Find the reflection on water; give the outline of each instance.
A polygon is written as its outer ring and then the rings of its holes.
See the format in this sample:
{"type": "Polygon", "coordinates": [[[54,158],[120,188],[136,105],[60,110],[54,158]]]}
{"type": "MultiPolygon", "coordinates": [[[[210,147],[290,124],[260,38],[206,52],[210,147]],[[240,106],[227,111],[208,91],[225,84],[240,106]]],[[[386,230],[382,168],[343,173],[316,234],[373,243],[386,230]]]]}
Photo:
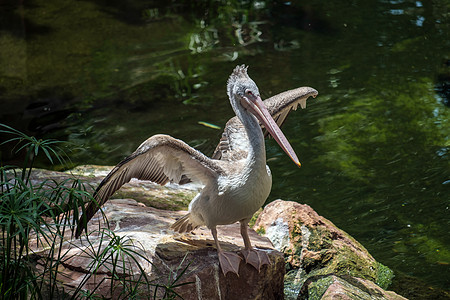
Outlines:
{"type": "MultiPolygon", "coordinates": [[[[139,2],[107,1],[60,2],[35,0],[32,4],[2,4],[0,44],[0,121],[35,135],[67,140],[75,144],[71,159],[76,164],[114,164],[131,152],[146,138],[156,133],[166,133],[182,139],[211,155],[221,132],[198,122],[222,126],[232,116],[225,90],[226,79],[236,64],[248,63],[250,76],[258,83],[264,99],[284,90],[309,85],[319,90],[319,96],[309,102],[308,108],[291,114],[283,129],[304,165],[298,171],[273,141],[268,141],[268,158],[275,179],[270,200],[278,198],[306,203],[355,237],[381,262],[399,272],[414,276],[435,287],[448,288],[448,266],[450,262],[449,211],[449,91],[450,73],[449,4],[445,1],[355,1],[346,4],[315,0],[304,3],[260,1],[230,1],[226,4],[216,1],[147,1],[139,2]]],[[[15,161],[8,151],[2,151],[2,161],[15,161]]]]}

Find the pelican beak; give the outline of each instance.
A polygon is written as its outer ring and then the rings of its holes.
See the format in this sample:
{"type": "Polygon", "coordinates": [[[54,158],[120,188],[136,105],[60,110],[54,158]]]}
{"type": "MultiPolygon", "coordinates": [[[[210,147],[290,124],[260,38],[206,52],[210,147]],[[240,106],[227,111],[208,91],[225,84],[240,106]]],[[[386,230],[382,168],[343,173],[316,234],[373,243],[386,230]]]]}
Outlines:
{"type": "Polygon", "coordinates": [[[301,165],[292,147],[266,108],[261,100],[260,96],[254,96],[253,99],[248,99],[247,97],[243,97],[241,102],[243,106],[253,114],[267,130],[270,134],[277,142],[284,151],[292,160],[299,168],[301,165]]]}

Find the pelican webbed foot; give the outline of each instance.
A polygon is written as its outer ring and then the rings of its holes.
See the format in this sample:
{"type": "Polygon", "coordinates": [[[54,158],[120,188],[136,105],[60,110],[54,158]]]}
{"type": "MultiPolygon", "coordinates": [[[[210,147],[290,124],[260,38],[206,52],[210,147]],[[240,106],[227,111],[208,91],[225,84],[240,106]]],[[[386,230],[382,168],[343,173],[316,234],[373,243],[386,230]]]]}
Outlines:
{"type": "Polygon", "coordinates": [[[240,220],[240,228],[242,237],[243,237],[245,248],[241,250],[241,254],[242,254],[247,264],[252,265],[259,273],[261,266],[267,264],[271,264],[270,260],[266,252],[262,251],[258,251],[253,248],[248,234],[248,224],[247,226],[249,220],[240,220]]]}
{"type": "Polygon", "coordinates": [[[215,227],[211,227],[211,232],[214,238],[215,243],[216,245],[220,266],[225,277],[229,271],[230,272],[235,273],[238,277],[239,275],[239,266],[242,259],[239,255],[233,252],[227,252],[223,251],[218,240],[216,227],[214,226],[215,227]]]}
{"type": "Polygon", "coordinates": [[[224,276],[226,276],[228,272],[230,272],[234,273],[239,276],[239,266],[242,259],[239,255],[233,252],[230,252],[218,251],[219,262],[224,276]]]}
{"type": "Polygon", "coordinates": [[[262,266],[266,264],[270,265],[271,263],[269,258],[266,252],[262,251],[258,251],[252,248],[248,249],[245,249],[241,250],[241,252],[246,262],[246,263],[251,265],[260,272],[261,265],[262,266]]]}

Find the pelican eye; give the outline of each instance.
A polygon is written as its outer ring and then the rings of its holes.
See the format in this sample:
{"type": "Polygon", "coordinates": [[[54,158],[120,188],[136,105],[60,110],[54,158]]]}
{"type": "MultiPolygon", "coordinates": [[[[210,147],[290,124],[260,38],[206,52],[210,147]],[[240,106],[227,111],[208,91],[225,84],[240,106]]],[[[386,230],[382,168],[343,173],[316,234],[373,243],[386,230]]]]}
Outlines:
{"type": "Polygon", "coordinates": [[[246,90],[246,94],[249,95],[253,95],[253,92],[249,90],[246,90]]]}

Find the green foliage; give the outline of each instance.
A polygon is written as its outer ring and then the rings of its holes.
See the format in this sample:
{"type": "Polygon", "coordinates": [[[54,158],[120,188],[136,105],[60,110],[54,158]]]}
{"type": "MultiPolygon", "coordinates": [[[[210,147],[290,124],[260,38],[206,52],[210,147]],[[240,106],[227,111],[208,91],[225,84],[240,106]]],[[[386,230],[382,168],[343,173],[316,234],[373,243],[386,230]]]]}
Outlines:
{"type": "Polygon", "coordinates": [[[91,242],[90,234],[87,238],[87,247],[82,248],[73,243],[67,243],[67,236],[73,236],[73,230],[79,217],[79,210],[88,201],[94,201],[88,190],[87,184],[75,178],[58,182],[48,179],[35,186],[30,179],[35,158],[42,152],[52,164],[55,160],[63,164],[62,151],[57,145],[62,142],[51,140],[38,140],[8,126],[0,124],[0,131],[14,136],[3,143],[16,142],[17,151],[26,150],[27,154],[22,170],[18,170],[11,166],[0,166],[0,260],[0,293],[3,299],[58,299],[64,297],[94,299],[103,298],[98,293],[98,289],[109,283],[109,294],[117,299],[153,298],[163,295],[165,299],[175,299],[181,296],[174,291],[175,288],[190,283],[179,283],[189,264],[182,270],[171,272],[166,284],[160,285],[149,280],[142,265],[143,262],[151,264],[141,245],[126,237],[118,236],[108,229],[102,229],[95,233],[95,243],[91,242]],[[69,290],[60,284],[64,262],[74,257],[70,250],[76,247],[92,262],[87,266],[87,275],[83,277],[78,286],[69,290]],[[96,286],[87,290],[86,283],[93,278],[100,278],[96,281],[96,286]],[[138,275],[131,275],[130,269],[138,270],[138,275]],[[32,249],[30,243],[37,243],[32,249]]]}
{"type": "Polygon", "coordinates": [[[378,262],[377,263],[377,274],[376,283],[382,288],[386,290],[391,284],[394,277],[394,273],[391,269],[384,265],[378,262]]]}
{"type": "Polygon", "coordinates": [[[178,283],[187,270],[190,264],[190,261],[182,270],[181,268],[186,258],[187,253],[175,270],[169,272],[169,276],[165,285],[156,284],[155,287],[154,297],[156,300],[157,292],[158,288],[162,288],[164,292],[163,299],[175,299],[178,297],[182,298],[174,289],[181,286],[194,283],[195,282],[192,282],[178,283]]]}
{"type": "Polygon", "coordinates": [[[88,275],[84,277],[74,293],[81,293],[87,298],[93,298],[97,297],[95,293],[100,284],[90,291],[83,291],[82,287],[93,277],[100,275],[100,282],[104,285],[109,283],[109,294],[122,299],[136,297],[140,291],[140,287],[144,284],[149,288],[151,283],[148,278],[141,264],[142,261],[150,263],[148,259],[143,253],[141,246],[135,244],[132,240],[127,237],[121,237],[116,235],[108,229],[103,229],[98,232],[96,239],[100,243],[93,243],[88,236],[86,248],[81,249],[83,253],[91,262],[87,267],[88,275]],[[136,277],[130,276],[128,271],[132,268],[136,268],[140,271],[140,275],[136,277]],[[106,277],[101,275],[105,273],[110,274],[106,277]]]}
{"type": "MultiPolygon", "coordinates": [[[[62,206],[62,201],[67,198],[64,183],[54,185],[49,189],[48,180],[35,187],[29,180],[35,159],[42,152],[50,162],[54,163],[54,158],[62,163],[63,159],[57,151],[62,150],[55,145],[61,142],[50,140],[38,140],[8,126],[0,123],[0,132],[14,135],[11,139],[7,140],[1,144],[16,142],[17,151],[26,150],[26,155],[22,170],[19,174],[12,166],[0,166],[0,173],[0,229],[2,234],[1,241],[1,259],[0,291],[4,299],[46,298],[48,296],[52,297],[56,289],[55,280],[53,269],[54,265],[61,257],[61,251],[57,252],[57,241],[62,239],[66,224],[59,222],[63,219],[65,223],[72,211],[72,207],[62,206]],[[44,264],[44,269],[42,273],[36,272],[36,262],[29,246],[30,239],[35,237],[38,243],[43,243],[50,245],[47,258],[44,264]],[[43,284],[47,279],[49,283],[46,287],[46,296],[42,292],[43,284]],[[58,223],[56,227],[51,226],[58,223]]],[[[79,205],[83,203],[84,198],[78,198],[78,201],[68,201],[67,204],[79,205]]],[[[72,194],[69,199],[74,199],[72,194]]]]}
{"type": "Polygon", "coordinates": [[[250,221],[249,222],[249,227],[252,228],[253,228],[259,216],[262,211],[262,208],[259,209],[259,210],[254,213],[250,221]]]}
{"type": "Polygon", "coordinates": [[[264,235],[266,232],[264,228],[262,227],[260,227],[256,229],[256,232],[260,235],[264,235]]]}
{"type": "Polygon", "coordinates": [[[15,136],[1,143],[0,146],[7,143],[16,142],[17,152],[18,152],[26,148],[27,152],[23,166],[22,173],[22,180],[28,182],[33,166],[34,161],[40,152],[40,151],[44,153],[46,157],[52,165],[54,162],[54,157],[59,163],[63,164],[64,160],[63,156],[58,153],[61,152],[65,155],[64,151],[56,145],[62,143],[61,141],[36,139],[35,137],[31,137],[11,127],[4,124],[0,124],[0,128],[4,128],[5,129],[0,129],[0,133],[5,133],[15,136]]]}

